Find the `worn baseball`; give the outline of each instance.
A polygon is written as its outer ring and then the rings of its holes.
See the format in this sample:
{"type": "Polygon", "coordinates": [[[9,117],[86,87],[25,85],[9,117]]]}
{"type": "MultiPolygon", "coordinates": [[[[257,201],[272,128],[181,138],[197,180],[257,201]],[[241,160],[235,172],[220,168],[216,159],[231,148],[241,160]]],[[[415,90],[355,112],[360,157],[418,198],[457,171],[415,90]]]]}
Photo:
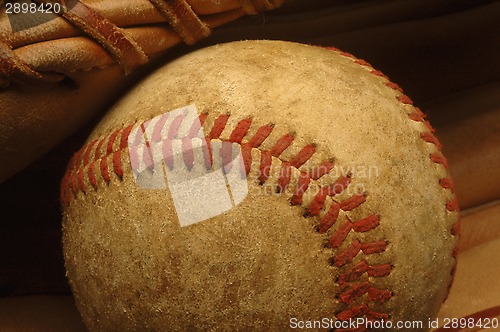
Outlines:
{"type": "Polygon", "coordinates": [[[426,331],[445,298],[453,278],[457,237],[458,205],[441,147],[425,117],[399,87],[367,63],[339,50],[278,41],[241,41],[209,47],[181,57],[154,72],[113,106],[71,161],[62,183],[64,253],[68,276],[80,312],[89,331],[281,331],[292,328],[324,329],[383,330],[394,328],[426,331]]]}

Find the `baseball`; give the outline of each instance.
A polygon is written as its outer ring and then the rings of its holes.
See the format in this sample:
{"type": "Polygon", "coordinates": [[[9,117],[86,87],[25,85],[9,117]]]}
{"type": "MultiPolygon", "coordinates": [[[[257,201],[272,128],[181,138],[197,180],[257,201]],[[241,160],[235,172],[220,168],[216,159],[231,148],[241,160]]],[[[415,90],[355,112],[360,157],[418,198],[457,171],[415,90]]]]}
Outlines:
{"type": "Polygon", "coordinates": [[[340,330],[389,329],[426,330],[446,297],[454,272],[458,225],[458,205],[439,141],[422,113],[401,89],[369,64],[339,50],[279,41],[242,41],[208,47],[182,57],[155,71],[113,106],[72,159],[62,183],[64,253],[68,277],[83,320],[90,331],[166,331],[328,329],[340,330]]]}

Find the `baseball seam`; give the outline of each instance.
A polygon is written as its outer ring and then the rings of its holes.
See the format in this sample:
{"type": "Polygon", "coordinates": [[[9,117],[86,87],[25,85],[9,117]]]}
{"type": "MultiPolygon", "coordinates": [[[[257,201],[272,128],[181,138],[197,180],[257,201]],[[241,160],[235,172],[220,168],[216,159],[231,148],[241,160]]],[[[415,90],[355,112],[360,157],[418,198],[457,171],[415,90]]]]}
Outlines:
{"type": "Polygon", "coordinates": [[[389,77],[379,71],[374,69],[367,61],[357,58],[353,55],[334,47],[326,47],[326,49],[337,52],[343,56],[352,59],[353,62],[369,70],[371,74],[380,77],[385,80],[384,85],[392,89],[398,93],[397,100],[406,106],[411,106],[414,110],[407,115],[411,121],[423,123],[428,130],[420,133],[420,139],[427,143],[433,144],[436,148],[437,152],[429,154],[429,159],[434,163],[442,165],[446,171],[447,176],[439,179],[439,184],[444,190],[448,190],[452,195],[451,199],[445,203],[445,208],[447,212],[457,212],[457,220],[453,225],[450,230],[451,235],[457,237],[457,243],[452,253],[452,257],[455,259],[455,263],[451,272],[452,279],[448,287],[448,294],[451,287],[456,270],[456,256],[458,255],[459,244],[460,214],[459,203],[454,190],[454,182],[449,173],[449,168],[448,161],[442,153],[442,145],[439,140],[435,135],[435,130],[426,118],[426,116],[418,107],[414,106],[413,101],[407,96],[399,85],[390,81],[389,77]]]}
{"type": "MultiPolygon", "coordinates": [[[[352,318],[362,314],[370,318],[389,319],[388,313],[377,312],[366,306],[350,306],[359,298],[366,295],[370,302],[384,303],[391,299],[393,292],[388,289],[380,289],[374,286],[370,280],[357,282],[364,274],[372,278],[381,278],[389,275],[394,267],[390,264],[369,265],[365,259],[368,255],[384,253],[388,245],[388,241],[382,240],[364,243],[357,239],[348,244],[346,240],[350,233],[368,233],[380,226],[380,216],[373,214],[359,220],[353,221],[348,217],[333,230],[333,226],[339,218],[339,211],[349,212],[354,210],[366,201],[366,194],[356,194],[342,201],[334,201],[333,197],[343,193],[351,182],[351,174],[340,176],[335,182],[321,186],[310,203],[306,206],[303,201],[303,196],[312,182],[320,179],[330,173],[334,166],[332,160],[327,160],[317,166],[307,170],[300,169],[316,152],[315,144],[307,144],[294,156],[288,160],[281,159],[281,155],[295,140],[294,135],[289,133],[276,140],[269,151],[259,148],[274,129],[275,125],[263,125],[259,127],[253,137],[243,142],[253,120],[249,118],[240,120],[231,131],[228,140],[219,137],[226,128],[230,115],[224,114],[217,117],[205,138],[207,142],[218,140],[239,144],[241,148],[244,170],[248,176],[252,163],[252,150],[257,149],[260,153],[260,160],[256,161],[259,169],[258,182],[261,186],[268,180],[273,157],[280,162],[280,171],[276,186],[276,193],[283,193],[289,190],[291,205],[300,205],[305,209],[304,217],[314,217],[318,220],[317,231],[325,235],[326,245],[336,253],[328,263],[340,270],[335,282],[340,286],[340,292],[334,297],[345,308],[336,313],[339,319],[352,318]],[[292,184],[292,169],[299,174],[292,184]],[[353,260],[357,257],[361,260],[354,265],[353,260]],[[327,198],[332,202],[328,209],[327,198]]],[[[111,182],[112,174],[116,175],[117,179],[122,180],[125,172],[122,162],[122,152],[128,148],[128,138],[134,126],[133,125],[115,131],[109,135],[91,141],[73,156],[61,186],[61,201],[68,206],[72,195],[76,196],[78,192],[86,193],[90,190],[97,190],[99,186],[98,172],[106,184],[111,182]]],[[[170,128],[164,145],[177,136],[177,130],[170,128]]],[[[161,131],[166,120],[156,122],[153,134],[161,131]]],[[[204,113],[199,116],[199,123],[203,125],[208,115],[204,113]]],[[[172,167],[168,162],[173,159],[164,154],[165,166],[172,167]]],[[[190,167],[192,160],[183,155],[186,167],[190,167]]],[[[151,121],[145,121],[139,125],[144,131],[151,121]]],[[[190,130],[191,134],[197,130],[190,130]]]]}
{"type": "MultiPolygon", "coordinates": [[[[326,160],[318,167],[306,171],[298,169],[315,154],[316,148],[315,144],[307,144],[291,160],[285,160],[280,156],[292,143],[295,139],[293,134],[287,134],[276,140],[270,150],[265,150],[260,147],[274,129],[274,125],[261,125],[253,137],[243,142],[254,119],[248,118],[240,120],[232,130],[227,140],[219,137],[225,129],[230,115],[224,114],[216,118],[206,137],[207,143],[213,140],[219,140],[239,144],[241,148],[245,171],[248,175],[252,164],[252,150],[257,149],[260,153],[260,161],[257,161],[260,170],[258,180],[261,185],[267,182],[273,157],[280,161],[280,173],[275,191],[284,192],[291,184],[291,168],[301,174],[294,181],[295,188],[290,198],[290,205],[301,205],[305,210],[304,217],[317,217],[318,222],[317,231],[326,235],[327,245],[336,251],[329,263],[340,270],[336,280],[341,290],[336,296],[338,303],[344,304],[344,309],[336,313],[337,320],[345,320],[364,316],[369,319],[390,319],[389,313],[373,311],[367,303],[356,305],[355,300],[367,294],[368,302],[387,303],[394,294],[390,289],[378,289],[369,281],[357,282],[365,273],[368,277],[381,278],[388,276],[394,268],[392,264],[369,265],[363,256],[355,265],[352,260],[361,253],[367,255],[384,253],[389,244],[385,239],[364,244],[357,238],[347,244],[345,240],[352,231],[359,233],[372,231],[380,225],[380,217],[374,214],[353,222],[348,217],[333,230],[332,226],[337,222],[340,211],[351,211],[365,202],[367,194],[358,194],[340,202],[333,201],[333,196],[340,194],[352,182],[349,174],[340,177],[334,183],[321,187],[308,205],[303,204],[303,195],[312,181],[316,181],[329,173],[333,168],[333,160],[326,160]],[[328,209],[326,202],[327,198],[332,200],[328,209]]],[[[123,180],[124,168],[122,162],[122,152],[128,147],[127,140],[134,125],[131,125],[92,141],[74,155],[61,184],[61,200],[66,206],[70,204],[71,194],[76,196],[78,192],[85,193],[92,188],[97,191],[99,183],[96,173],[100,173],[102,179],[107,183],[111,182],[113,173],[118,179],[123,180]]],[[[357,64],[369,70],[372,74],[384,78],[386,86],[398,92],[397,100],[406,106],[411,106],[412,110],[408,115],[409,120],[423,123],[428,130],[420,133],[420,139],[435,146],[437,151],[429,155],[430,162],[442,165],[448,173],[448,162],[441,152],[441,145],[425,116],[418,107],[414,107],[410,98],[404,94],[402,89],[380,72],[373,69],[367,62],[334,48],[327,48],[351,59],[357,64]]],[[[447,212],[459,212],[458,202],[454,192],[454,183],[450,176],[439,178],[439,185],[452,193],[452,198],[444,204],[447,212]]],[[[458,236],[459,217],[449,232],[454,236],[458,236]]],[[[205,122],[208,114],[202,113],[199,118],[201,125],[205,122]]],[[[458,252],[456,248],[453,253],[454,258],[458,252]]],[[[451,272],[453,277],[455,270],[455,266],[451,272]]],[[[140,125],[146,125],[147,120],[140,125]]]]}

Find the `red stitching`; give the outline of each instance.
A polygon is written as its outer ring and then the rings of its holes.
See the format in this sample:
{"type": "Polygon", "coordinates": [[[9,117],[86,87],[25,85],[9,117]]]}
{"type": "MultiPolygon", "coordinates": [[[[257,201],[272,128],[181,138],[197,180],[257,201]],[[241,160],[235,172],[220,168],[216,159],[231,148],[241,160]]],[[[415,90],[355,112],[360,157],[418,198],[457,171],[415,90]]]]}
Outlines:
{"type": "Polygon", "coordinates": [[[232,166],[232,155],[231,157],[232,151],[232,144],[231,142],[224,141],[222,144],[220,151],[220,154],[223,168],[222,168],[226,175],[231,170],[232,166]]]}
{"type": "Polygon", "coordinates": [[[344,51],[341,51],[340,54],[347,57],[355,59],[357,58],[352,54],[344,51]]]}
{"type": "Polygon", "coordinates": [[[340,226],[332,237],[328,241],[331,247],[336,248],[342,244],[342,243],[350,232],[352,228],[352,224],[347,218],[340,226]]]}
{"type": "Polygon", "coordinates": [[[91,163],[88,169],[88,175],[89,181],[94,188],[97,189],[97,180],[95,176],[95,162],[91,163]]]}
{"type": "Polygon", "coordinates": [[[326,200],[327,195],[327,191],[322,188],[321,188],[316,195],[311,203],[307,209],[306,215],[310,216],[314,216],[318,215],[323,207],[326,200]]]}
{"type": "Polygon", "coordinates": [[[388,241],[382,241],[374,242],[363,244],[356,238],[344,251],[336,255],[333,259],[333,265],[337,267],[341,267],[351,262],[358,254],[361,251],[366,255],[377,253],[385,251],[388,244],[388,241]]]}
{"type": "MultiPolygon", "coordinates": [[[[366,199],[365,194],[358,194],[360,195],[355,195],[346,200],[339,203],[333,202],[327,214],[321,219],[318,231],[321,233],[325,232],[332,227],[332,226],[336,221],[338,217],[340,210],[346,211],[350,211],[362,204],[366,199]]],[[[321,199],[325,198],[326,200],[326,196],[322,196],[321,199]]],[[[320,212],[314,211],[312,213],[318,213],[320,212]]],[[[317,201],[313,203],[318,203],[317,201]]]]}
{"type": "Polygon", "coordinates": [[[402,93],[403,93],[403,89],[397,84],[392,82],[387,82],[384,84],[392,89],[396,90],[402,93]]]}
{"type": "Polygon", "coordinates": [[[203,123],[208,115],[205,113],[203,113],[198,116],[198,120],[193,121],[193,122],[189,130],[189,132],[187,136],[185,137],[193,138],[198,137],[201,131],[203,123]]]}
{"type": "Polygon", "coordinates": [[[66,205],[70,205],[69,204],[71,198],[71,195],[69,191],[69,178],[70,174],[68,171],[64,176],[62,180],[60,189],[61,191],[61,200],[62,204],[66,205]]]}
{"type": "Polygon", "coordinates": [[[93,140],[88,146],[84,154],[83,161],[85,165],[89,163],[90,159],[91,152],[93,148],[97,143],[97,140],[93,140]]]}
{"type": "MultiPolygon", "coordinates": [[[[147,148],[143,149],[142,159],[144,160],[146,167],[150,170],[154,169],[153,168],[153,163],[154,163],[149,141],[147,142],[146,143],[146,147],[147,148]]],[[[137,160],[138,162],[140,161],[138,160],[137,160]]]]}
{"type": "Polygon", "coordinates": [[[298,169],[301,166],[308,160],[312,157],[316,150],[315,144],[309,144],[304,147],[290,162],[291,166],[298,169]]]}
{"type": "Polygon", "coordinates": [[[357,64],[363,66],[371,67],[371,66],[367,61],[360,59],[356,59],[355,62],[357,64]]]}
{"type": "Polygon", "coordinates": [[[427,117],[425,113],[421,111],[422,110],[418,107],[414,107],[414,112],[415,112],[419,115],[424,119],[427,117]]]}
{"type": "Polygon", "coordinates": [[[76,153],[75,154],[73,158],[74,158],[74,168],[79,167],[83,160],[82,161],[84,151],[83,147],[81,150],[76,153]]]}
{"type": "Polygon", "coordinates": [[[270,134],[272,131],[274,127],[274,125],[264,125],[259,128],[253,138],[249,141],[249,145],[254,148],[258,148],[262,143],[270,134]]]}
{"type": "Polygon", "coordinates": [[[454,235],[458,235],[459,234],[460,218],[459,219],[452,228],[451,232],[453,236],[454,235]]]}
{"type": "Polygon", "coordinates": [[[369,299],[371,301],[375,302],[384,303],[388,301],[393,295],[391,291],[380,289],[374,287],[370,287],[368,291],[369,299]]]}
{"type": "Polygon", "coordinates": [[[113,148],[114,142],[119,134],[120,132],[120,130],[116,130],[116,131],[112,133],[108,141],[107,149],[106,152],[108,155],[112,153],[114,150],[113,148]]]}
{"type": "Polygon", "coordinates": [[[291,166],[289,162],[283,162],[281,166],[280,174],[278,179],[277,192],[278,193],[283,192],[288,186],[290,182],[291,178],[291,166]]]}
{"type": "Polygon", "coordinates": [[[355,285],[349,289],[339,294],[339,300],[340,302],[349,304],[355,301],[359,297],[363,296],[364,294],[368,293],[368,297],[370,301],[383,303],[389,300],[392,296],[392,292],[385,290],[378,289],[372,286],[370,282],[363,282],[355,285]]]}
{"type": "Polygon", "coordinates": [[[376,253],[380,253],[384,251],[388,245],[388,241],[376,241],[378,242],[374,242],[363,244],[361,247],[361,249],[365,255],[373,254],[376,253]]]}
{"type": "MultiPolygon", "coordinates": [[[[162,155],[166,166],[171,170],[172,170],[174,165],[173,154],[173,149],[171,140],[164,140],[162,144],[162,155]]],[[[210,167],[212,163],[212,162],[211,158],[210,161],[210,167]]]]}
{"type": "Polygon", "coordinates": [[[251,152],[252,150],[252,146],[249,144],[244,144],[242,145],[241,146],[241,150],[244,167],[244,174],[247,175],[250,173],[251,166],[252,162],[251,152]]]}
{"type": "Polygon", "coordinates": [[[333,46],[325,46],[324,49],[332,51],[342,52],[342,50],[340,50],[340,49],[333,46]]]}
{"type": "Polygon", "coordinates": [[[354,257],[358,254],[361,249],[362,246],[359,240],[355,239],[344,251],[336,255],[333,259],[333,265],[337,267],[340,267],[346,265],[346,264],[351,262],[354,257]]]}
{"type": "Polygon", "coordinates": [[[101,156],[101,151],[102,147],[105,143],[105,138],[102,138],[99,142],[96,148],[95,153],[94,160],[98,160],[101,156]]]}
{"type": "Polygon", "coordinates": [[[389,275],[392,270],[393,266],[389,264],[375,265],[371,266],[365,261],[367,260],[362,260],[346,272],[338,276],[337,282],[341,285],[358,280],[363,274],[367,273],[368,276],[373,277],[383,277],[389,275]]]}
{"type": "Polygon", "coordinates": [[[77,167],[78,167],[77,160],[77,156],[81,150],[72,155],[68,164],[68,169],[73,169],[77,167]]]}
{"type": "Polygon", "coordinates": [[[111,180],[111,178],[108,169],[107,157],[105,157],[101,159],[100,166],[101,173],[104,180],[109,183],[111,180]]]}
{"type": "Polygon", "coordinates": [[[387,76],[380,71],[376,70],[371,70],[371,74],[384,78],[388,81],[390,81],[388,77],[389,76],[387,76]]]}
{"type": "Polygon", "coordinates": [[[247,119],[245,119],[240,121],[232,132],[229,139],[230,142],[241,143],[241,142],[243,138],[247,133],[249,129],[252,122],[251,118],[247,119]]]}
{"type": "Polygon", "coordinates": [[[413,112],[409,114],[409,118],[414,121],[421,122],[425,122],[426,115],[417,107],[414,107],[414,111],[413,112]]]}
{"type": "Polygon", "coordinates": [[[290,146],[294,139],[294,136],[291,134],[286,134],[277,141],[271,150],[271,154],[275,157],[279,157],[284,150],[290,146]]]}
{"type": "MultiPolygon", "coordinates": [[[[108,162],[108,156],[112,161],[112,171],[119,179],[123,178],[124,172],[121,156],[122,152],[130,143],[131,147],[138,146],[146,129],[152,122],[148,120],[142,123],[131,143],[126,141],[132,130],[132,125],[116,131],[98,141],[93,141],[75,154],[72,166],[63,180],[62,186],[71,187],[75,196],[79,188],[85,193],[86,187],[83,169],[88,165],[87,176],[90,184],[97,190],[98,182],[95,172],[95,163],[101,155],[101,147],[106,145],[106,154],[100,159],[99,166],[101,175],[105,182],[110,183],[111,177],[108,162]],[[120,146],[115,151],[114,143],[120,134],[120,146]],[[88,157],[97,143],[94,160],[88,157]],[[84,150],[83,167],[79,164],[84,150]]],[[[257,148],[269,137],[275,125],[265,125],[258,128],[255,134],[247,143],[243,142],[252,123],[252,119],[245,119],[238,122],[230,133],[228,141],[222,140],[221,156],[223,157],[223,164],[230,168],[231,146],[234,143],[240,144],[244,163],[241,172],[250,173],[252,160],[252,148],[257,148]]],[[[162,153],[166,166],[172,169],[174,165],[172,139],[178,135],[184,116],[177,116],[168,130],[167,139],[162,139],[162,133],[168,117],[162,115],[153,128],[152,141],[162,144],[162,153]]],[[[333,160],[327,160],[307,171],[301,171],[290,199],[290,205],[298,205],[303,203],[303,195],[308,190],[311,180],[317,180],[326,175],[334,168],[333,160]]],[[[281,168],[277,183],[277,192],[284,192],[291,182],[292,168],[298,169],[314,155],[316,147],[313,143],[305,146],[289,161],[281,160],[281,168]]],[[[306,216],[317,216],[324,207],[327,196],[333,197],[344,192],[351,182],[351,175],[348,174],[337,179],[334,183],[322,186],[306,210],[306,216]]],[[[348,264],[362,251],[366,255],[383,252],[389,244],[385,241],[362,244],[357,238],[346,248],[332,258],[333,264],[339,268],[348,264]]],[[[356,194],[340,202],[332,202],[328,211],[318,222],[318,232],[327,233],[337,220],[340,210],[351,211],[366,201],[366,194],[356,194]]],[[[377,216],[373,215],[355,222],[346,219],[330,238],[329,242],[332,248],[341,246],[351,230],[358,232],[367,232],[381,224],[377,216]]],[[[263,185],[269,178],[273,157],[278,158],[294,141],[293,134],[286,134],[276,141],[271,150],[260,150],[261,156],[258,180],[263,185]]],[[[221,115],[215,119],[209,134],[205,139],[204,158],[207,168],[211,168],[212,160],[210,140],[219,138],[226,126],[230,115],[221,115]]],[[[190,128],[188,137],[182,138],[184,163],[190,170],[194,164],[192,138],[196,137],[201,129],[196,120],[190,128]]],[[[389,300],[393,293],[388,290],[379,290],[367,283],[366,292],[370,301],[389,300]]],[[[371,266],[367,264],[365,273],[372,277],[384,277],[392,271],[392,265],[371,266]]],[[[153,161],[147,140],[142,159],[148,168],[153,166],[153,161]]],[[[64,189],[61,193],[61,199],[68,204],[71,196],[68,190],[64,189]]],[[[345,291],[339,295],[347,299],[355,298],[356,291],[345,291]]],[[[207,114],[203,113],[199,118],[200,125],[206,120],[207,114]]],[[[131,162],[133,162],[133,155],[138,153],[137,149],[133,149],[130,153],[131,162]]],[[[345,285],[346,277],[340,277],[339,284],[345,285]]]]}
{"type": "Polygon", "coordinates": [[[431,133],[435,133],[435,130],[431,125],[429,121],[425,121],[424,119],[424,123],[428,129],[431,133]]]}
{"type": "Polygon", "coordinates": [[[212,151],[210,143],[208,139],[209,138],[204,138],[202,142],[203,146],[202,147],[203,155],[205,166],[207,170],[211,170],[213,162],[212,151]]]}
{"type": "Polygon", "coordinates": [[[458,200],[456,196],[454,196],[450,201],[446,203],[446,209],[451,212],[452,211],[457,211],[457,213],[459,209],[459,205],[458,200]]]}
{"type": "Polygon", "coordinates": [[[82,192],[86,193],[85,178],[84,169],[82,168],[78,171],[77,175],[78,187],[82,192]]]}
{"type": "Polygon", "coordinates": [[[336,182],[330,185],[325,186],[320,189],[309,206],[307,210],[307,215],[313,216],[318,215],[320,211],[323,206],[327,196],[334,196],[343,192],[348,185],[350,184],[351,180],[349,173],[347,176],[343,176],[339,178],[336,182]]]}
{"type": "Polygon", "coordinates": [[[413,112],[409,114],[409,118],[414,121],[418,122],[422,122],[424,121],[422,117],[417,113],[415,112],[413,112]]]}
{"type": "Polygon", "coordinates": [[[352,229],[356,232],[366,232],[371,230],[377,227],[380,223],[378,216],[374,215],[365,218],[357,221],[356,222],[352,222],[348,219],[345,220],[337,230],[333,236],[329,239],[329,243],[334,249],[340,246],[346,238],[352,229]]]}
{"type": "Polygon", "coordinates": [[[437,137],[430,132],[424,132],[426,133],[421,133],[420,137],[425,141],[429,143],[434,144],[440,151],[442,147],[442,145],[437,138],[437,137]]]}
{"type": "Polygon", "coordinates": [[[176,116],[170,125],[168,129],[167,138],[170,140],[176,138],[180,129],[180,127],[185,117],[185,116],[181,114],[176,116]]]}
{"type": "Polygon", "coordinates": [[[340,210],[340,205],[336,203],[332,203],[328,212],[320,221],[319,228],[318,232],[319,231],[320,233],[324,233],[330,229],[336,221],[338,217],[340,210]]]}
{"type": "Polygon", "coordinates": [[[123,130],[122,133],[120,141],[119,149],[123,149],[127,147],[128,145],[128,138],[131,131],[133,127],[134,126],[130,125],[123,130]]]}
{"type": "Polygon", "coordinates": [[[266,182],[269,177],[269,174],[272,162],[272,155],[270,151],[265,150],[261,151],[261,152],[260,173],[258,179],[259,180],[261,185],[262,185],[266,182]]]}
{"type": "MultiPolygon", "coordinates": [[[[204,112],[206,113],[202,113],[199,115],[199,126],[195,129],[192,127],[190,131],[191,138],[197,136],[205,122],[208,117],[208,113],[204,112]]],[[[194,121],[193,126],[198,124],[198,122],[194,121]]]]}
{"type": "Polygon", "coordinates": [[[401,95],[396,98],[402,103],[408,105],[413,105],[413,101],[406,95],[401,95]]]}
{"type": "Polygon", "coordinates": [[[356,284],[348,290],[343,292],[339,294],[338,298],[340,302],[346,303],[350,303],[354,301],[356,298],[361,296],[368,292],[371,286],[370,283],[365,282],[365,283],[356,284]]]}
{"type": "Polygon", "coordinates": [[[121,179],[123,178],[124,171],[123,170],[121,159],[121,151],[116,151],[113,155],[113,169],[115,174],[121,179]]]}
{"type": "Polygon", "coordinates": [[[378,216],[376,215],[370,215],[370,216],[354,222],[352,222],[352,229],[356,232],[366,232],[371,230],[375,228],[380,224],[380,220],[378,216]]]}
{"type": "MultiPolygon", "coordinates": [[[[421,122],[427,127],[428,131],[420,134],[420,138],[424,141],[428,143],[434,144],[439,151],[441,150],[442,146],[437,137],[434,135],[435,131],[428,121],[425,120],[426,116],[418,107],[414,107],[413,111],[408,116],[412,121],[421,122]]],[[[445,209],[450,212],[459,212],[459,206],[458,201],[454,193],[454,184],[452,178],[445,178],[439,179],[439,184],[443,189],[450,190],[453,196],[445,205],[445,209]]],[[[395,98],[405,105],[413,105],[413,101],[408,96],[404,94],[402,89],[396,84],[391,82],[388,77],[379,71],[371,69],[371,73],[375,75],[386,79],[385,85],[401,94],[395,98]]],[[[448,163],[445,157],[440,152],[433,153],[429,155],[432,162],[443,165],[448,172],[448,163]]],[[[457,220],[450,231],[452,235],[457,236],[459,235],[459,225],[460,221],[458,215],[457,220]]],[[[346,313],[353,314],[355,318],[360,315],[366,315],[366,311],[369,307],[364,307],[357,313],[347,311],[346,313]]],[[[369,67],[369,64],[361,60],[356,60],[355,63],[369,67]]],[[[452,256],[455,257],[458,251],[458,241],[452,256]]],[[[456,266],[456,260],[455,265],[451,273],[453,277],[456,266]]],[[[342,313],[337,316],[338,318],[342,313]]]]}
{"type": "Polygon", "coordinates": [[[77,191],[77,172],[73,173],[69,180],[70,183],[70,187],[74,195],[76,195],[77,191]]]}
{"type": "Polygon", "coordinates": [[[219,137],[224,129],[229,118],[229,115],[220,115],[215,121],[213,126],[208,136],[210,140],[214,139],[219,137]]]}
{"type": "Polygon", "coordinates": [[[327,160],[326,160],[318,166],[313,168],[310,172],[309,175],[313,180],[317,180],[323,176],[327,174],[333,169],[334,165],[333,161],[327,160]]]}
{"type": "Polygon", "coordinates": [[[350,211],[356,208],[366,201],[366,194],[357,194],[341,202],[340,203],[340,208],[345,211],[350,211]]]}
{"type": "Polygon", "coordinates": [[[182,149],[183,159],[186,166],[189,171],[191,171],[194,166],[194,154],[192,142],[192,137],[185,137],[183,138],[182,139],[182,149]]]}
{"type": "Polygon", "coordinates": [[[290,201],[291,205],[298,205],[302,204],[303,199],[303,195],[307,189],[310,183],[310,178],[306,172],[301,172],[299,178],[295,191],[290,201]]]}
{"type": "Polygon", "coordinates": [[[449,166],[448,165],[447,159],[441,154],[439,153],[432,153],[434,154],[430,154],[430,159],[435,163],[442,164],[448,171],[449,166]]]}
{"type": "Polygon", "coordinates": [[[323,188],[326,192],[328,196],[333,196],[339,194],[341,194],[347,187],[350,184],[351,180],[351,176],[352,175],[348,174],[346,175],[341,177],[334,183],[323,188]]]}
{"type": "MultiPolygon", "coordinates": [[[[163,113],[160,118],[155,125],[153,129],[153,131],[151,139],[153,142],[160,142],[162,139],[162,131],[165,125],[165,124],[169,117],[169,113],[163,113]]],[[[142,131],[138,129],[138,135],[142,135],[143,132],[145,132],[145,128],[146,127],[142,126],[142,131]]],[[[136,143],[137,142],[137,138],[135,138],[136,143]]]]}

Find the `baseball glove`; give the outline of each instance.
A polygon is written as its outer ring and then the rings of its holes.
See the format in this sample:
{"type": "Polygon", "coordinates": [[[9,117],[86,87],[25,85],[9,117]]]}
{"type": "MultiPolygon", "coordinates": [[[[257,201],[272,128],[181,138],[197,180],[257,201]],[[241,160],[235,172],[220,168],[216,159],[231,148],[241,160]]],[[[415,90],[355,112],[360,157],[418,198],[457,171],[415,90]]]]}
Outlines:
{"type": "Polygon", "coordinates": [[[38,0],[19,3],[0,1],[0,118],[0,155],[8,156],[0,166],[0,182],[24,167],[73,132],[107,105],[115,95],[133,79],[132,71],[162,55],[164,51],[180,43],[193,44],[209,35],[212,29],[248,14],[254,14],[279,7],[284,0],[224,0],[220,1],[180,0],[135,0],[125,1],[69,0],[47,1],[38,0]]]}

